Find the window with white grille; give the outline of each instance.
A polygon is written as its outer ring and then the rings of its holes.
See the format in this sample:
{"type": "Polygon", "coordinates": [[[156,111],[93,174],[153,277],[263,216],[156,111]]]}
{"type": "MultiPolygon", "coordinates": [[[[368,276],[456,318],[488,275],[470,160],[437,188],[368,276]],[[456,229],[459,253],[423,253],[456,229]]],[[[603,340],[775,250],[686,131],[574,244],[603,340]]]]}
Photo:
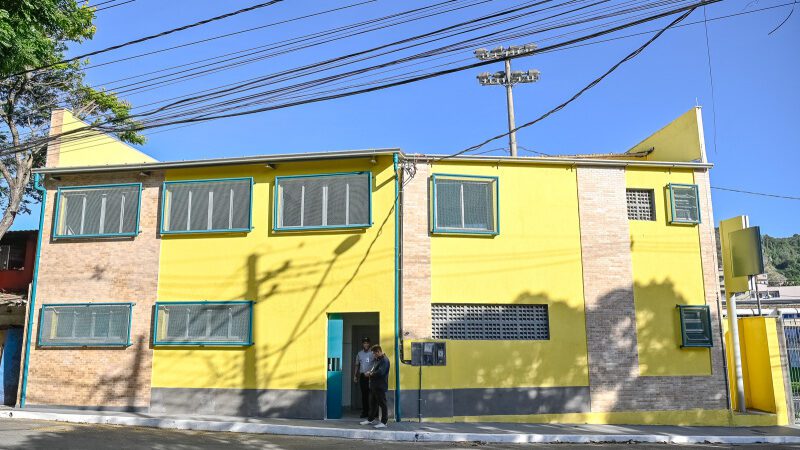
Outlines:
{"type": "Polygon", "coordinates": [[[492,177],[455,177],[439,175],[433,175],[434,204],[433,211],[433,232],[497,233],[497,227],[496,223],[497,199],[497,179],[492,177]]]}
{"type": "Polygon", "coordinates": [[[241,178],[240,179],[206,180],[164,183],[164,191],[162,233],[249,231],[251,227],[251,200],[252,178],[241,178]]]}
{"type": "Polygon", "coordinates": [[[645,189],[626,189],[628,220],[655,221],[656,219],[654,201],[654,191],[645,189]]]}
{"type": "Polygon", "coordinates": [[[121,346],[130,345],[130,324],[132,304],[128,303],[95,303],[97,304],[42,305],[38,342],[39,346],[121,346]]]}
{"type": "Polygon", "coordinates": [[[132,236],[138,234],[138,221],[141,184],[126,184],[124,185],[92,186],[60,188],[58,192],[57,203],[57,216],[55,237],[132,236]]]}
{"type": "Polygon", "coordinates": [[[276,229],[280,230],[324,228],[367,227],[371,225],[371,174],[367,172],[358,173],[336,174],[276,178],[276,229]]]}
{"type": "Polygon", "coordinates": [[[546,340],[550,339],[548,309],[547,305],[509,305],[487,304],[432,304],[432,338],[437,339],[464,340],[546,340]]]}
{"type": "Polygon", "coordinates": [[[156,309],[156,345],[251,345],[252,302],[190,302],[158,303],[156,309]]]}
{"type": "Polygon", "coordinates": [[[688,223],[693,224],[700,223],[699,198],[698,189],[698,185],[674,184],[670,184],[669,188],[672,205],[672,223],[688,223]]]}

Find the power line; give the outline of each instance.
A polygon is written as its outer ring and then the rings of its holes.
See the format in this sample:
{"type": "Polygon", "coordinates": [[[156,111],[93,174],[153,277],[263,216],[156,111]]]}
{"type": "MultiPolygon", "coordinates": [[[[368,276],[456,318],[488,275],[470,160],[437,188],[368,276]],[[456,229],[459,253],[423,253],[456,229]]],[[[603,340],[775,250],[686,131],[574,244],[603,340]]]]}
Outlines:
{"type": "Polygon", "coordinates": [[[792,200],[800,200],[800,197],[782,195],[757,192],[736,189],[711,186],[711,189],[746,194],[760,196],[792,200]]]}
{"type": "MultiPolygon", "coordinates": [[[[700,4],[696,4],[678,17],[639,47],[614,65],[602,75],[591,82],[567,100],[534,120],[526,123],[515,128],[512,132],[530,126],[543,120],[553,114],[559,111],[574,101],[587,91],[594,87],[624,63],[634,58],[671,27],[677,24],[690,15],[700,4]]],[[[480,148],[492,141],[506,136],[511,132],[506,132],[488,139],[481,143],[455,153],[451,155],[443,156],[439,160],[457,156],[480,148]]]]}
{"type": "MultiPolygon", "coordinates": [[[[223,114],[224,110],[216,112],[217,116],[204,113],[202,107],[195,116],[190,117],[183,113],[184,118],[173,116],[149,122],[135,128],[139,131],[150,128],[163,127],[184,123],[191,123],[207,121],[221,118],[252,114],[264,111],[280,109],[305,104],[356,95],[411,83],[460,71],[471,69],[492,63],[492,61],[487,61],[451,68],[362,89],[296,101],[260,108],[223,114]]],[[[578,43],[621,30],[626,28],[681,12],[694,9],[699,6],[716,2],[721,0],[713,0],[697,3],[663,12],[617,26],[541,48],[542,51],[549,51],[578,43]]],[[[96,129],[112,133],[125,130],[117,128],[112,122],[99,122],[96,124],[62,133],[39,140],[33,143],[26,143],[25,147],[36,145],[66,136],[84,132],[89,129],[96,129]]],[[[305,88],[367,71],[386,67],[401,62],[413,60],[421,57],[417,55],[386,63],[373,66],[360,70],[301,84],[300,87],[305,88]]],[[[436,54],[436,52],[429,51],[420,55],[427,56],[436,54]]],[[[8,148],[5,154],[9,154],[19,150],[8,148]]]]}
{"type": "Polygon", "coordinates": [[[120,6],[131,3],[135,2],[137,0],[127,0],[121,3],[115,3],[115,4],[96,9],[95,12],[97,12],[120,6]]]}
{"type": "Polygon", "coordinates": [[[5,79],[48,68],[82,59],[91,56],[115,50],[132,45],[158,38],[171,34],[193,28],[241,14],[249,12],[284,1],[285,0],[273,0],[262,3],[207,19],[182,26],[130,41],[80,55],[53,63],[23,71],[3,78],[5,79]]]}

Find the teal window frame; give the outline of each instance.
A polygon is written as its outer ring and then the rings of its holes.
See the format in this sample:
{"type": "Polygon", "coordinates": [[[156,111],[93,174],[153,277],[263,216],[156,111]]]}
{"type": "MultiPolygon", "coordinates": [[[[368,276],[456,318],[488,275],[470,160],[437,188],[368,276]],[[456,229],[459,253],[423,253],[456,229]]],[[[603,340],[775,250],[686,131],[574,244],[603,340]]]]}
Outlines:
{"type": "Polygon", "coordinates": [[[677,224],[700,224],[702,220],[699,198],[699,188],[697,184],[682,184],[670,183],[668,186],[670,197],[670,202],[671,212],[670,223],[677,224]],[[676,218],[676,213],[674,191],[674,187],[689,188],[693,188],[695,191],[697,214],[697,220],[685,220],[676,218]]]}
{"type": "Polygon", "coordinates": [[[78,186],[66,186],[57,188],[52,235],[54,239],[73,239],[96,238],[135,237],[141,233],[140,226],[140,218],[143,188],[142,183],[118,183],[116,184],[86,185],[78,186]],[[97,189],[123,187],[130,187],[132,186],[138,187],[138,200],[135,227],[135,232],[119,233],[97,233],[87,234],[67,235],[58,233],[61,206],[63,198],[62,193],[66,191],[77,190],[97,189]]]}
{"type": "Polygon", "coordinates": [[[352,172],[347,172],[325,173],[300,175],[282,176],[276,176],[273,189],[273,231],[278,232],[305,231],[320,231],[342,229],[365,229],[373,226],[372,202],[373,186],[373,176],[371,171],[356,171],[352,172]],[[307,226],[293,227],[279,226],[279,190],[281,181],[293,179],[347,176],[352,176],[354,175],[364,175],[368,183],[368,222],[361,224],[314,226],[307,226]]]}
{"type": "Polygon", "coordinates": [[[679,319],[681,327],[681,348],[708,348],[713,347],[713,331],[711,327],[711,320],[710,309],[708,305],[676,305],[679,312],[679,319]],[[703,326],[703,330],[708,337],[701,340],[695,339],[689,336],[690,331],[687,330],[686,320],[701,321],[703,326]],[[687,318],[687,313],[701,313],[700,319],[691,318],[687,318]]]}
{"type": "Polygon", "coordinates": [[[164,302],[156,302],[154,308],[153,346],[185,347],[189,346],[214,347],[245,347],[254,345],[253,334],[254,301],[168,301],[164,302]],[[249,331],[247,341],[181,341],[159,340],[158,335],[159,325],[158,318],[159,307],[163,305],[230,305],[233,304],[245,304],[249,305],[249,331]]]}
{"type": "Polygon", "coordinates": [[[90,348],[123,347],[128,347],[132,345],[131,340],[131,333],[133,313],[133,306],[136,304],[132,302],[85,302],[83,303],[58,303],[42,304],[40,309],[39,320],[37,335],[37,346],[42,348],[55,347],[90,348]],[[129,307],[129,317],[126,343],[91,343],[91,344],[76,342],[50,343],[43,343],[41,338],[46,308],[70,306],[71,307],[112,306],[122,306],[124,305],[129,307]]]}
{"type": "Polygon", "coordinates": [[[499,177],[495,176],[487,176],[439,173],[431,176],[432,189],[431,202],[432,207],[431,218],[431,234],[481,235],[490,236],[495,236],[500,234],[500,213],[499,190],[499,177]],[[437,179],[476,180],[488,181],[493,184],[495,203],[493,211],[494,230],[462,229],[439,227],[437,223],[438,219],[437,214],[437,179]]]}
{"type": "Polygon", "coordinates": [[[195,179],[189,180],[173,180],[163,182],[161,198],[160,229],[160,234],[165,235],[195,234],[224,233],[250,233],[253,229],[253,201],[254,177],[238,177],[236,178],[195,179]],[[228,182],[230,181],[249,181],[250,185],[249,194],[250,199],[249,203],[248,222],[248,226],[244,228],[230,228],[206,230],[164,230],[166,210],[166,202],[167,186],[177,184],[196,184],[222,182],[228,182]]]}

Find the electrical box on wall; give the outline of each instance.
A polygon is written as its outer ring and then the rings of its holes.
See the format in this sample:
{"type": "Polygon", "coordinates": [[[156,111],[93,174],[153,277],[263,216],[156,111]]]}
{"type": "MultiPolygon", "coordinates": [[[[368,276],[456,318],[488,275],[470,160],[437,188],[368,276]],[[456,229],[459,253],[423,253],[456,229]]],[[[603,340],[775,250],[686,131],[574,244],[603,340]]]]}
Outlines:
{"type": "Polygon", "coordinates": [[[412,358],[412,366],[446,366],[446,346],[445,342],[411,342],[412,358]]]}

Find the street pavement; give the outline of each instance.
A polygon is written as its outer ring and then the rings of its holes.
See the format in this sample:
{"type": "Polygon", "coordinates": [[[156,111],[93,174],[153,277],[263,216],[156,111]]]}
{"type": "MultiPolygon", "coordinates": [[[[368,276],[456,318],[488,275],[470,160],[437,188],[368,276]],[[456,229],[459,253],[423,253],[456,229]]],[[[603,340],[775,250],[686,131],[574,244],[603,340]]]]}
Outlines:
{"type": "MultiPolygon", "coordinates": [[[[549,449],[581,448],[594,449],[607,447],[620,449],[632,446],[643,449],[682,449],[686,448],[741,449],[765,449],[765,444],[736,446],[715,444],[684,446],[657,444],[552,444],[544,445],[526,444],[432,443],[392,442],[326,438],[320,438],[220,432],[203,432],[106,425],[93,425],[18,419],[0,419],[0,449],[45,449],[49,450],[128,449],[182,450],[187,449],[318,449],[406,449],[410,448],[431,449],[489,449],[534,447],[549,449]]],[[[775,446],[775,447],[800,449],[800,445],[775,446]]]]}

